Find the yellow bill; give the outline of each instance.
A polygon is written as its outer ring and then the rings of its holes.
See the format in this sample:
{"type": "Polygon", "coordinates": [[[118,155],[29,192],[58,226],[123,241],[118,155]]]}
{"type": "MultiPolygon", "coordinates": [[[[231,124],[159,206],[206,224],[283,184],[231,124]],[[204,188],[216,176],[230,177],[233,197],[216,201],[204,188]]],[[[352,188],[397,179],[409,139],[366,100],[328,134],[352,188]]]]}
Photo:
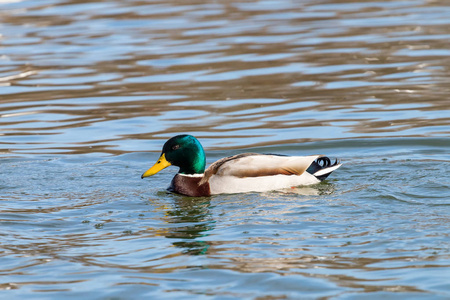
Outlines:
{"type": "Polygon", "coordinates": [[[141,178],[143,178],[151,176],[159,172],[167,167],[171,165],[171,163],[166,160],[165,155],[164,153],[163,153],[158,160],[152,167],[142,174],[141,178]]]}

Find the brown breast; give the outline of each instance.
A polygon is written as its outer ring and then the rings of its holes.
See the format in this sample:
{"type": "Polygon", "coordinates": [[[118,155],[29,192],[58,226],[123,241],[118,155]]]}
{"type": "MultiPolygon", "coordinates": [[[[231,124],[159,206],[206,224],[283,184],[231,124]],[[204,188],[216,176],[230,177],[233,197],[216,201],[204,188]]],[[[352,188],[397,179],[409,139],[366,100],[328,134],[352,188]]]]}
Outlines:
{"type": "Polygon", "coordinates": [[[202,178],[203,177],[198,177],[184,176],[180,174],[176,174],[172,180],[171,184],[168,189],[169,191],[189,196],[196,197],[210,196],[211,194],[210,189],[209,182],[204,182],[206,183],[199,184],[202,178]]]}

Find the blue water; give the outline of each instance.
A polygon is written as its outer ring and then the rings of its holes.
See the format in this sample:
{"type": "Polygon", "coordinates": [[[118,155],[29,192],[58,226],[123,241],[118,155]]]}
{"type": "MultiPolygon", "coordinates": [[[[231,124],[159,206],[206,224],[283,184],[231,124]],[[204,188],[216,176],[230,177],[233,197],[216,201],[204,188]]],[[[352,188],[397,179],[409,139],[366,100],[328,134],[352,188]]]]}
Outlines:
{"type": "Polygon", "coordinates": [[[335,1],[247,1],[209,2],[149,1],[93,1],[86,3],[73,0],[34,1],[0,0],[0,225],[0,297],[7,299],[133,299],[450,299],[450,187],[447,173],[450,168],[449,41],[449,8],[443,1],[367,1],[362,3],[335,1]],[[206,149],[208,164],[226,156],[244,152],[277,153],[288,155],[324,154],[341,159],[344,165],[321,184],[278,191],[189,198],[165,191],[177,169],[171,167],[144,181],[139,178],[156,160],[166,139],[180,133],[195,134],[206,149]]]}

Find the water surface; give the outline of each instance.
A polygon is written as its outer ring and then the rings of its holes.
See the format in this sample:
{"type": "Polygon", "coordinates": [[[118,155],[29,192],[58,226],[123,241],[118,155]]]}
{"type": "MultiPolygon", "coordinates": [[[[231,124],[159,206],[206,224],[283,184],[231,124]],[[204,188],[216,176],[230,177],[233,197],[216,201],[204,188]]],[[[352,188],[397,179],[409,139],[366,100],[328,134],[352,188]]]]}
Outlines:
{"type": "Polygon", "coordinates": [[[86,298],[99,299],[126,299],[142,297],[164,299],[363,299],[445,299],[450,298],[449,203],[450,63],[450,8],[445,1],[285,1],[151,1],[1,0],[0,13],[0,225],[1,296],[10,299],[86,298]],[[197,135],[207,151],[208,164],[222,157],[248,151],[295,155],[324,154],[340,158],[345,164],[322,184],[283,191],[191,198],[171,194],[164,191],[177,169],[168,169],[145,181],[139,176],[155,161],[165,140],[179,132],[197,135]]]}

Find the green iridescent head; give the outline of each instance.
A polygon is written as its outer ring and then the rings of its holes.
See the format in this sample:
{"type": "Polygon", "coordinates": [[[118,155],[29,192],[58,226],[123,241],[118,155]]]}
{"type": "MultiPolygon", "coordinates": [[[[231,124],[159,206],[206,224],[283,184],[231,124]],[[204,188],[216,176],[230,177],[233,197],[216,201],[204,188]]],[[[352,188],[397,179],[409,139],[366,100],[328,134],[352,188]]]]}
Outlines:
{"type": "Polygon", "coordinates": [[[178,173],[185,174],[201,174],[205,172],[206,158],[203,148],[198,140],[194,137],[190,135],[178,135],[170,139],[164,144],[161,155],[157,162],[141,176],[142,178],[154,175],[163,169],[171,165],[177,166],[180,168],[178,173]]]}

